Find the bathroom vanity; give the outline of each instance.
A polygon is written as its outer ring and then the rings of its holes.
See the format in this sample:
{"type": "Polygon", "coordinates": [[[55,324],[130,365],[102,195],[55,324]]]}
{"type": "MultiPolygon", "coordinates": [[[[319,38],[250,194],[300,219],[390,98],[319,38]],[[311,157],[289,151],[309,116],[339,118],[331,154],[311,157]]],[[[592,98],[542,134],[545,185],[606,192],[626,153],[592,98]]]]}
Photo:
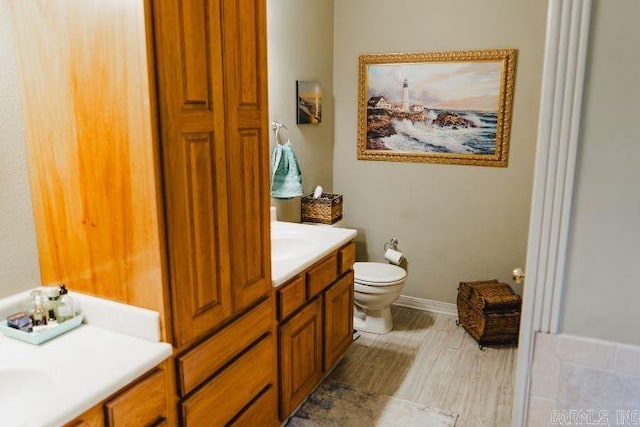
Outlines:
{"type": "MultiPolygon", "coordinates": [[[[266,0],[150,0],[113,1],[85,0],[59,2],[10,0],[9,5],[14,24],[23,93],[27,156],[42,280],[46,284],[66,284],[70,289],[159,312],[160,339],[172,345],[172,354],[162,368],[165,383],[166,423],[171,426],[276,425],[300,403],[341,355],[351,339],[353,299],[351,269],[355,231],[307,226],[269,226],[269,133],[266,64],[266,0]]],[[[119,413],[135,414],[147,396],[159,395],[159,378],[150,367],[107,395],[93,396],[97,408],[86,414],[85,425],[103,425],[94,419],[102,412],[107,423],[119,413]]]]}
{"type": "Polygon", "coordinates": [[[355,259],[355,230],[286,223],[272,222],[272,266],[278,330],[279,392],[279,413],[281,422],[286,420],[300,403],[307,397],[334,366],[352,342],[353,326],[353,266],[355,259]],[[279,251],[279,244],[296,250],[289,252],[279,251]]]}
{"type": "MultiPolygon", "coordinates": [[[[43,344],[35,345],[0,335],[0,424],[10,426],[58,427],[62,425],[122,427],[134,419],[139,426],[166,421],[170,412],[167,391],[171,384],[171,366],[169,359],[172,353],[171,345],[160,341],[159,316],[156,312],[85,295],[73,293],[78,310],[84,314],[85,323],[43,344]]],[[[30,294],[26,292],[0,300],[0,317],[4,318],[20,308],[30,294]]]]}
{"type": "Polygon", "coordinates": [[[121,1],[83,0],[58,2],[12,0],[8,2],[13,22],[23,94],[27,157],[42,280],[42,284],[66,284],[69,289],[157,311],[160,315],[161,338],[174,347],[166,377],[167,423],[172,426],[208,426],[238,423],[260,416],[265,426],[277,424],[277,358],[270,264],[269,219],[269,140],[266,59],[266,0],[133,0],[121,1]]]}

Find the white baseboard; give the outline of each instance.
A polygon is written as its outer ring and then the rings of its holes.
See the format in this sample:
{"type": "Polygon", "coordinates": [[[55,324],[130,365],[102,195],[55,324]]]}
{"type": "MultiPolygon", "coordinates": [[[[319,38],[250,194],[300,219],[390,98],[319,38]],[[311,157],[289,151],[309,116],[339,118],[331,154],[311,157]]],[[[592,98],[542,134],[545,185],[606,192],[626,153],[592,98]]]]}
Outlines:
{"type": "Polygon", "coordinates": [[[457,316],[457,308],[456,304],[408,296],[401,295],[394,304],[395,305],[411,308],[434,313],[457,316]]]}

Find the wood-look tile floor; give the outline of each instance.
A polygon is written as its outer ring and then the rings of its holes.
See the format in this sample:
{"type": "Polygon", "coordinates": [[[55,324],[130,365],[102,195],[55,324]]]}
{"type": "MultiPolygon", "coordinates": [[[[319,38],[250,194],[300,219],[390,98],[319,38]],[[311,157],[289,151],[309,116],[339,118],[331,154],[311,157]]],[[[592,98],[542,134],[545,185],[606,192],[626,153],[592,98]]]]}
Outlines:
{"type": "Polygon", "coordinates": [[[454,412],[460,414],[455,427],[510,426],[510,420],[513,380],[517,350],[515,346],[491,347],[481,352],[476,343],[463,329],[455,324],[456,317],[431,313],[403,307],[392,306],[394,330],[386,335],[362,333],[360,338],[354,342],[340,362],[329,376],[330,379],[350,385],[358,390],[374,392],[454,412]]]}

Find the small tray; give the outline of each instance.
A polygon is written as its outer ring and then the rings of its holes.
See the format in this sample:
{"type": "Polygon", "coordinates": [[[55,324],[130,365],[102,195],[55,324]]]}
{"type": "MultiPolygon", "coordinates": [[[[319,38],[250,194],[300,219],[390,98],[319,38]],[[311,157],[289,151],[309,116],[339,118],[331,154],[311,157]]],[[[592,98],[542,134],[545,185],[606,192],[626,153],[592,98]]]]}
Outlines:
{"type": "Polygon", "coordinates": [[[7,326],[7,320],[0,322],[0,331],[3,335],[32,344],[37,345],[41,344],[54,338],[77,327],[82,323],[84,316],[83,314],[77,314],[76,316],[60,324],[53,328],[49,328],[40,332],[26,332],[13,328],[7,326]]]}

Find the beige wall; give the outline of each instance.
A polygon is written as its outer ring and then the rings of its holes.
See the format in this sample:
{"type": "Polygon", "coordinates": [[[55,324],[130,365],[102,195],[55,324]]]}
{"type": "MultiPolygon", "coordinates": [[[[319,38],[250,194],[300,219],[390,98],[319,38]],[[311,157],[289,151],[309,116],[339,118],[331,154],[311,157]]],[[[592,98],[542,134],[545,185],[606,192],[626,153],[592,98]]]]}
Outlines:
{"type": "Polygon", "coordinates": [[[571,231],[568,252],[566,286],[563,301],[562,331],[566,333],[640,345],[640,280],[637,273],[640,256],[640,129],[640,52],[638,45],[640,34],[637,23],[640,12],[640,3],[636,0],[622,0],[607,3],[601,0],[594,3],[582,123],[582,135],[579,147],[571,231]]]}
{"type": "MultiPolygon", "coordinates": [[[[312,192],[316,185],[321,185],[326,190],[331,190],[333,181],[333,115],[333,0],[312,1],[288,0],[268,0],[268,56],[270,121],[277,121],[286,125],[290,132],[291,140],[303,174],[303,185],[305,194],[312,192]],[[296,80],[314,80],[320,82],[323,92],[322,123],[315,125],[296,125],[296,80]]],[[[300,221],[300,197],[291,200],[279,201],[272,198],[272,206],[277,206],[279,219],[290,221],[300,221]]],[[[271,136],[272,148],[274,143],[274,135],[272,131],[271,136]]]]}
{"type": "Polygon", "coordinates": [[[368,0],[342,0],[335,2],[334,27],[334,86],[336,122],[334,160],[334,190],[344,194],[346,223],[359,230],[357,260],[382,260],[382,246],[390,237],[397,237],[408,260],[408,278],[404,295],[454,303],[458,281],[496,278],[510,283],[510,273],[514,266],[524,266],[537,125],[546,14],[546,2],[522,0],[443,1],[425,0],[399,0],[391,2],[377,2],[373,8],[368,0]],[[370,53],[482,49],[486,48],[519,48],[509,168],[361,161],[356,160],[357,78],[358,54],[370,53]]]}
{"type": "Polygon", "coordinates": [[[24,137],[16,61],[15,47],[8,7],[6,0],[0,0],[0,297],[40,285],[40,278],[34,225],[25,154],[24,137]]]}

